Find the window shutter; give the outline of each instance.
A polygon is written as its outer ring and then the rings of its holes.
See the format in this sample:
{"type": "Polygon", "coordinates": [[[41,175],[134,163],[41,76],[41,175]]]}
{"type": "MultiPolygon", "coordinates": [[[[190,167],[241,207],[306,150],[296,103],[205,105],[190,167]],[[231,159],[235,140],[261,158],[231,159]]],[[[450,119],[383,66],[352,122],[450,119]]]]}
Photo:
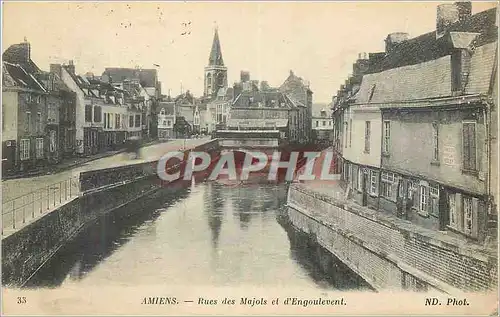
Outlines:
{"type": "Polygon", "coordinates": [[[476,149],[475,124],[470,123],[472,124],[469,124],[469,163],[470,169],[475,170],[476,168],[476,149]]]}
{"type": "Polygon", "coordinates": [[[464,169],[470,169],[470,163],[469,165],[470,159],[469,150],[470,146],[469,141],[469,134],[468,129],[469,131],[469,124],[464,122],[463,127],[463,165],[464,169]]]}
{"type": "Polygon", "coordinates": [[[461,193],[457,193],[455,197],[456,208],[457,220],[456,219],[457,223],[456,229],[463,231],[464,227],[464,215],[462,194],[461,193]]]}
{"type": "Polygon", "coordinates": [[[471,235],[476,238],[478,237],[479,229],[479,223],[478,218],[480,205],[479,204],[479,199],[477,198],[472,198],[472,230],[471,235]]]}

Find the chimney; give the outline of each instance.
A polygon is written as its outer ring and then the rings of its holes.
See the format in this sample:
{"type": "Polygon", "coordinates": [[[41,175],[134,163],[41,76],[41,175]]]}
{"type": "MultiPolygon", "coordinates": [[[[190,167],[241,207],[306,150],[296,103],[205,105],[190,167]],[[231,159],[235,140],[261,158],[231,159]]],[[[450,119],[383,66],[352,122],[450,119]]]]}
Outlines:
{"type": "Polygon", "coordinates": [[[247,71],[241,71],[240,74],[240,80],[243,84],[243,82],[246,82],[250,81],[250,73],[247,71]]]}
{"type": "Polygon", "coordinates": [[[75,74],[75,67],[73,61],[74,60],[69,60],[69,65],[68,63],[67,68],[68,72],[72,73],[70,74],[75,74]]]}
{"type": "Polygon", "coordinates": [[[11,45],[3,54],[3,60],[8,62],[15,63],[26,63],[30,61],[30,50],[31,50],[29,42],[25,41],[25,42],[17,44],[11,45]]]}
{"type": "Polygon", "coordinates": [[[389,33],[385,40],[385,45],[386,49],[385,50],[386,54],[387,54],[391,53],[396,45],[405,41],[409,39],[409,35],[408,33],[400,32],[389,33]]]}
{"type": "Polygon", "coordinates": [[[436,39],[443,37],[447,32],[450,26],[451,25],[459,21],[462,22],[466,20],[471,16],[472,12],[472,5],[470,1],[462,1],[458,2],[438,5],[437,9],[436,22],[436,39]]]}

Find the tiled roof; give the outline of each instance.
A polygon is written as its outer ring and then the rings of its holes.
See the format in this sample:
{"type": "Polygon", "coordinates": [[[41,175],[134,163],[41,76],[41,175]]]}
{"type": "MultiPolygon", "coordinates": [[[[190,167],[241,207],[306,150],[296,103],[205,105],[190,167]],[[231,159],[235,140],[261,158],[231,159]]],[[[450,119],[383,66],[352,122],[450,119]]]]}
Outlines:
{"type": "Polygon", "coordinates": [[[174,115],[175,107],[175,103],[173,102],[160,102],[157,108],[157,113],[160,113],[163,108],[165,112],[165,115],[174,115]]]}
{"type": "Polygon", "coordinates": [[[3,62],[3,72],[2,70],[3,78],[3,85],[7,87],[10,86],[15,86],[23,88],[28,89],[38,90],[42,92],[46,92],[45,88],[40,81],[37,80],[33,74],[26,71],[22,65],[3,62]]]}
{"type": "Polygon", "coordinates": [[[465,90],[465,94],[488,94],[493,76],[497,76],[493,73],[495,70],[495,61],[497,58],[497,42],[494,42],[475,49],[471,59],[471,66],[467,84],[465,90]]]}
{"type": "Polygon", "coordinates": [[[240,127],[245,128],[243,127],[252,128],[267,128],[278,127],[276,128],[285,127],[288,125],[288,119],[236,119],[232,118],[228,120],[227,125],[229,127],[240,127]]]}
{"type": "Polygon", "coordinates": [[[278,91],[246,91],[248,92],[243,92],[237,97],[233,103],[233,107],[238,108],[257,108],[261,107],[266,108],[268,107],[273,108],[282,108],[283,105],[289,109],[292,105],[291,101],[282,93],[278,91]]]}
{"type": "MultiPolygon", "coordinates": [[[[448,42],[449,40],[446,36],[436,39],[436,33],[433,31],[408,40],[400,43],[395,46],[391,52],[374,65],[370,72],[374,73],[398,67],[409,65],[413,65],[432,60],[434,60],[449,54],[450,46],[448,42]]],[[[495,25],[496,13],[496,8],[492,8],[478,13],[463,21],[456,22],[449,27],[449,32],[466,32],[481,33],[476,40],[475,46],[479,46],[496,41],[498,34],[498,30],[495,25]]]]}
{"type": "Polygon", "coordinates": [[[321,111],[325,110],[328,117],[330,114],[330,108],[328,104],[324,103],[313,103],[312,106],[312,116],[315,117],[321,117],[321,111]]]}
{"type": "Polygon", "coordinates": [[[449,55],[441,58],[416,65],[405,66],[388,70],[379,73],[364,75],[360,89],[355,97],[357,104],[377,103],[442,97],[451,95],[451,59],[449,55]]]}
{"type": "Polygon", "coordinates": [[[112,82],[121,82],[124,80],[128,79],[130,80],[135,79],[139,80],[141,85],[144,87],[155,87],[158,80],[157,73],[156,69],[144,69],[122,68],[105,68],[105,70],[101,76],[106,76],[111,77],[112,82]]]}

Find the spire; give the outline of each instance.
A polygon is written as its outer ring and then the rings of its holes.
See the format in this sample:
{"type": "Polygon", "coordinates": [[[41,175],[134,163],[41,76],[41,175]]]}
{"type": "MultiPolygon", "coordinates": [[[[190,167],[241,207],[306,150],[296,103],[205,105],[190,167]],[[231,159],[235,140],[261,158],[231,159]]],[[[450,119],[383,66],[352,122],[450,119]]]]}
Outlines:
{"type": "Polygon", "coordinates": [[[218,29],[219,28],[215,27],[215,32],[212,46],[209,59],[209,66],[224,66],[220,44],[218,33],[218,29]]]}

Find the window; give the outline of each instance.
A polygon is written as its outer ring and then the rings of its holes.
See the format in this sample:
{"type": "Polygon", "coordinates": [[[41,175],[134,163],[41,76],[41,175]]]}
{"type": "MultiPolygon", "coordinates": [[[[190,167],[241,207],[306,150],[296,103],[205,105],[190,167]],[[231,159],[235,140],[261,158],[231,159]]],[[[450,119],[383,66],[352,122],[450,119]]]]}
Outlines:
{"type": "Polygon", "coordinates": [[[476,122],[464,122],[463,125],[463,167],[465,170],[474,171],[476,170],[476,122]]]}
{"type": "Polygon", "coordinates": [[[92,105],[85,105],[85,122],[91,122],[92,120],[92,105]]]}
{"type": "Polygon", "coordinates": [[[171,126],[171,122],[169,119],[167,122],[167,126],[171,126]]]}
{"type": "Polygon", "coordinates": [[[350,119],[349,130],[349,147],[353,146],[352,145],[352,119],[350,119]]]}
{"type": "Polygon", "coordinates": [[[408,181],[408,185],[407,192],[408,199],[413,199],[415,191],[416,191],[417,185],[412,181],[408,181]]]}
{"type": "Polygon", "coordinates": [[[115,129],[120,129],[120,114],[115,114],[115,129]]]}
{"type": "Polygon", "coordinates": [[[20,142],[20,160],[28,160],[30,157],[30,140],[28,139],[21,139],[20,142]]]}
{"type": "Polygon", "coordinates": [[[27,129],[25,129],[29,132],[31,132],[32,119],[31,112],[27,111],[29,112],[26,112],[26,121],[27,129]]]}
{"type": "Polygon", "coordinates": [[[428,202],[428,189],[426,186],[422,185],[420,187],[420,197],[419,210],[424,213],[427,214],[428,202]]]}
{"type": "Polygon", "coordinates": [[[35,97],[37,98],[35,99],[36,103],[41,103],[42,101],[42,97],[39,95],[35,97]]]}
{"type": "Polygon", "coordinates": [[[464,233],[471,235],[472,233],[472,226],[473,210],[473,206],[472,197],[466,196],[464,194],[463,199],[464,220],[464,233]]]}
{"type": "Polygon", "coordinates": [[[41,132],[42,128],[42,117],[40,112],[37,113],[36,124],[36,132],[39,133],[41,132]]]}
{"type": "Polygon", "coordinates": [[[56,132],[55,130],[51,130],[49,136],[49,141],[50,139],[49,146],[49,151],[52,153],[56,151],[57,145],[56,132]]]}
{"type": "Polygon", "coordinates": [[[44,156],[44,139],[42,138],[37,138],[36,141],[36,158],[39,159],[43,158],[44,156]]]}
{"type": "Polygon", "coordinates": [[[140,127],[141,123],[141,116],[142,115],[138,114],[136,115],[135,116],[135,127],[140,127]]]}
{"type": "Polygon", "coordinates": [[[322,121],[324,127],[325,125],[326,127],[326,121],[322,121]]]}
{"type": "Polygon", "coordinates": [[[331,121],[328,122],[330,127],[332,125],[332,121],[331,121]]]}
{"type": "Polygon", "coordinates": [[[364,148],[365,153],[370,153],[370,141],[371,127],[371,123],[370,121],[366,121],[365,124],[365,150],[364,148]]]}
{"type": "Polygon", "coordinates": [[[160,112],[161,115],[165,115],[165,110],[163,107],[160,112]]]}
{"type": "Polygon", "coordinates": [[[379,172],[371,170],[373,171],[370,171],[370,194],[376,196],[378,195],[378,173],[379,172]]]}
{"type": "Polygon", "coordinates": [[[123,113],[121,116],[121,125],[123,129],[126,128],[126,117],[123,113]]]}
{"type": "Polygon", "coordinates": [[[165,126],[167,125],[167,121],[165,120],[163,120],[163,124],[162,122],[163,126],[165,126]]]}
{"type": "Polygon", "coordinates": [[[390,148],[390,121],[384,121],[384,128],[383,147],[383,151],[385,154],[389,154],[390,148]]]}
{"type": "Polygon", "coordinates": [[[454,228],[457,228],[458,226],[458,218],[456,200],[456,195],[454,194],[450,194],[448,197],[449,208],[449,212],[450,226],[454,228]]]}
{"type": "Polygon", "coordinates": [[[104,128],[107,128],[107,113],[104,113],[104,128]]]}
{"type": "Polygon", "coordinates": [[[129,117],[129,126],[130,128],[134,127],[134,117],[135,116],[131,115],[129,117]]]}
{"type": "Polygon", "coordinates": [[[435,185],[430,185],[429,188],[429,213],[430,213],[436,216],[439,216],[439,186],[435,185]]]}
{"type": "Polygon", "coordinates": [[[438,162],[439,160],[439,134],[438,125],[437,123],[433,123],[432,126],[432,136],[433,154],[432,159],[434,162],[438,162]]]}
{"type": "Polygon", "coordinates": [[[384,172],[381,175],[381,196],[382,196],[390,200],[395,202],[396,201],[397,179],[396,175],[394,173],[384,172]]]}

